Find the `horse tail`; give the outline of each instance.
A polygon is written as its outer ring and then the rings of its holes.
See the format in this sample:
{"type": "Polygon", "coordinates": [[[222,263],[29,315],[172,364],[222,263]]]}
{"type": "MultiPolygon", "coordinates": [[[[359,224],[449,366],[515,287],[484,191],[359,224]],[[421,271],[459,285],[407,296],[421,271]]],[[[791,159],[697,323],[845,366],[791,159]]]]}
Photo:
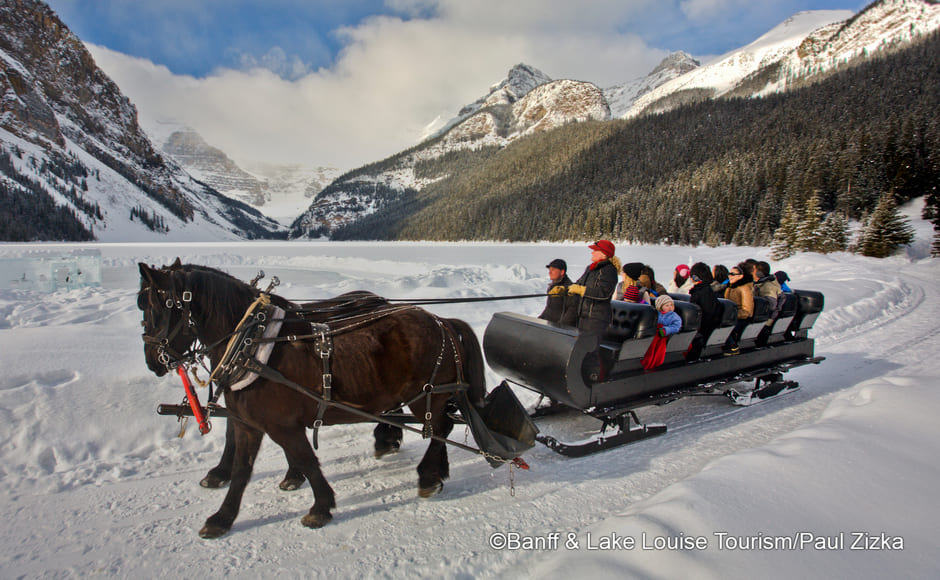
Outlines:
{"type": "Polygon", "coordinates": [[[458,319],[446,319],[462,347],[462,368],[464,380],[468,381],[469,387],[467,392],[470,402],[477,404],[482,404],[486,394],[484,357],[480,344],[472,328],[465,321],[458,319]]]}

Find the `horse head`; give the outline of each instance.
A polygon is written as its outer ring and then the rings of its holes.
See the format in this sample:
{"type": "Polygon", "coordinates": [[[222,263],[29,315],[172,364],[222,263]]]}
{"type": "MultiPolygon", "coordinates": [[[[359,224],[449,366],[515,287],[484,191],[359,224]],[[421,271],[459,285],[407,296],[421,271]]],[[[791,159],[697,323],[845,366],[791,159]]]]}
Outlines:
{"type": "Polygon", "coordinates": [[[142,335],[147,366],[157,377],[162,376],[181,363],[197,338],[193,326],[191,311],[193,293],[187,287],[186,275],[178,258],[172,265],[158,268],[139,263],[141,278],[141,285],[138,295],[138,307],[143,313],[142,325],[144,330],[142,335]]]}

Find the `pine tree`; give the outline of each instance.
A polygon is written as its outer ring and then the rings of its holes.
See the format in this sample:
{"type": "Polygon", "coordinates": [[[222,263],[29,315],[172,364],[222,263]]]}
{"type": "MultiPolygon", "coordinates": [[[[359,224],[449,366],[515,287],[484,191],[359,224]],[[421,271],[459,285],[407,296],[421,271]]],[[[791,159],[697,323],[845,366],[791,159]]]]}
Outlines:
{"type": "Polygon", "coordinates": [[[914,239],[914,231],[908,220],[898,212],[892,193],[886,193],[881,196],[875,209],[863,230],[863,234],[859,244],[859,252],[865,256],[876,257],[887,257],[898,248],[911,243],[914,239]]]}
{"type": "Polygon", "coordinates": [[[848,222],[846,217],[841,212],[833,212],[827,215],[821,226],[822,239],[822,243],[819,251],[826,253],[841,251],[846,251],[848,244],[848,222]]]}
{"type": "Polygon", "coordinates": [[[791,256],[797,252],[796,246],[797,238],[797,230],[800,220],[800,215],[793,204],[788,204],[785,209],[781,220],[780,225],[774,234],[774,238],[771,248],[772,252],[770,257],[775,261],[784,259],[791,256]]]}
{"type": "Polygon", "coordinates": [[[820,202],[818,194],[814,193],[806,202],[806,206],[802,214],[802,218],[797,227],[795,249],[799,251],[821,251],[824,241],[824,237],[822,231],[822,223],[824,214],[820,207],[820,202]]]}

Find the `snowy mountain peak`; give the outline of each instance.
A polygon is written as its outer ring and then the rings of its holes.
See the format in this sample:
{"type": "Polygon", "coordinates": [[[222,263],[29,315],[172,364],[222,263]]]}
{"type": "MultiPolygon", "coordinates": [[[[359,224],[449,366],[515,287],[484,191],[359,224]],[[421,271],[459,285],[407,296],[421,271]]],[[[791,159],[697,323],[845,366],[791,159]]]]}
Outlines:
{"type": "Polygon", "coordinates": [[[497,104],[493,101],[501,101],[510,104],[529,93],[533,89],[540,85],[551,82],[552,79],[536,68],[521,63],[511,68],[505,80],[491,86],[489,95],[482,99],[489,104],[497,104]]]}
{"type": "Polygon", "coordinates": [[[664,58],[651,72],[648,76],[653,76],[676,73],[683,74],[700,66],[700,62],[684,51],[677,51],[664,58]]]}
{"type": "Polygon", "coordinates": [[[445,123],[441,124],[438,119],[427,126],[422,141],[439,137],[483,108],[502,105],[511,105],[538,86],[553,81],[550,77],[534,67],[521,63],[514,66],[503,80],[491,85],[487,94],[462,108],[457,115],[445,123]]]}
{"type": "Polygon", "coordinates": [[[647,76],[634,79],[625,83],[604,89],[604,95],[608,102],[613,117],[618,118],[628,112],[638,98],[646,94],[652,90],[699,67],[701,63],[682,51],[677,51],[664,58],[647,76]]]}
{"type": "Polygon", "coordinates": [[[610,96],[614,116],[631,117],[641,114],[661,112],[691,101],[726,96],[751,97],[785,90],[790,86],[808,83],[853,60],[883,50],[890,50],[940,28],[940,4],[932,0],[881,0],[871,4],[858,14],[842,10],[805,11],[796,14],[746,46],[723,55],[714,61],[680,76],[638,97],[629,109],[614,105],[615,99],[610,96]]]}

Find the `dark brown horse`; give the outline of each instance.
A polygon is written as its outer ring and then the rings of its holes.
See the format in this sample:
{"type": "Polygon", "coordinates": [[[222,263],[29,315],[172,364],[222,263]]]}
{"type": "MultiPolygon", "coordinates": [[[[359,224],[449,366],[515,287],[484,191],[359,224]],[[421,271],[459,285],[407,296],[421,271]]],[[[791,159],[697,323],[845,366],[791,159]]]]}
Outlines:
{"type": "MultiPolygon", "coordinates": [[[[363,413],[377,416],[407,403],[414,415],[423,418],[430,411],[428,424],[435,436],[446,437],[454,425],[445,408],[454,393],[438,393],[426,386],[466,383],[470,400],[480,402],[485,392],[482,354],[476,336],[467,324],[455,319],[441,319],[415,306],[395,306],[374,295],[359,292],[354,300],[334,299],[302,308],[272,294],[271,302],[286,311],[278,337],[310,336],[312,322],[330,321],[332,352],[328,360],[332,377],[332,399],[347,408],[324,404],[324,358],[312,340],[297,339],[277,343],[267,364],[282,375],[283,381],[258,378],[246,388],[235,391],[222,384],[234,444],[230,486],[220,509],[207,520],[199,535],[211,539],[226,534],[235,519],[264,434],[283,448],[290,466],[287,478],[310,481],[316,501],[301,523],[314,529],[330,522],[335,505],[334,492],[324,477],[306,431],[320,418],[324,425],[364,422],[363,413]],[[301,386],[314,397],[308,396],[285,383],[301,386]],[[430,390],[430,398],[421,394],[430,390]]],[[[141,290],[138,303],[144,313],[144,340],[147,365],[158,377],[185,360],[195,340],[206,346],[213,370],[223,359],[229,338],[260,293],[256,288],[212,268],[177,264],[159,269],[140,264],[141,290]]],[[[445,444],[438,438],[433,438],[418,468],[420,497],[429,497],[439,492],[450,473],[445,444]]],[[[391,427],[383,438],[377,436],[376,449],[393,443],[395,427],[391,427]]]]}

